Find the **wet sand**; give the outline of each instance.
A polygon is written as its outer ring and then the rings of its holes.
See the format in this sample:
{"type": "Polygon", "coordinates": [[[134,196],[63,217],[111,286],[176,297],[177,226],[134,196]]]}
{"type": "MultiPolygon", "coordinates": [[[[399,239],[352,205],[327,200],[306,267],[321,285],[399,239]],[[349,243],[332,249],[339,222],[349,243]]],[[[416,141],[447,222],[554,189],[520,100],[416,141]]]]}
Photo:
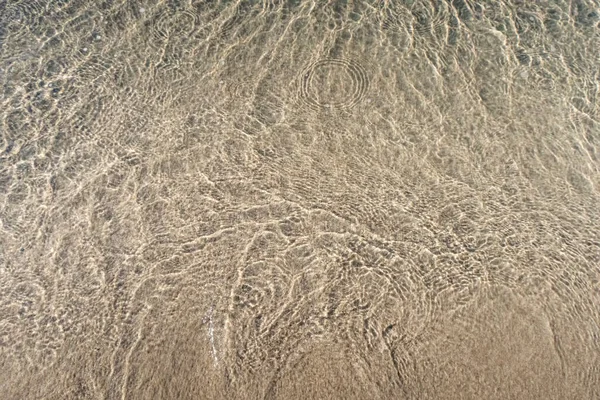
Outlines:
{"type": "Polygon", "coordinates": [[[15,1],[0,1],[0,397],[8,399],[600,399],[600,3],[595,0],[482,1],[453,0],[345,1],[201,1],[197,0],[15,1]]]}

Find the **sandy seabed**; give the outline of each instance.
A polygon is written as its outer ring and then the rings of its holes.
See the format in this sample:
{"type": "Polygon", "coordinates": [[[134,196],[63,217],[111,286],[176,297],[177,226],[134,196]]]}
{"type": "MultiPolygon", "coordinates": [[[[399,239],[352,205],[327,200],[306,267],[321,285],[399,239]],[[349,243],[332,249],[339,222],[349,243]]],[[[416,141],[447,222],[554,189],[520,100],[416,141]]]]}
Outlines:
{"type": "Polygon", "coordinates": [[[600,3],[596,0],[479,1],[465,0],[332,1],[68,0],[0,0],[0,398],[10,399],[600,399],[600,3]]]}

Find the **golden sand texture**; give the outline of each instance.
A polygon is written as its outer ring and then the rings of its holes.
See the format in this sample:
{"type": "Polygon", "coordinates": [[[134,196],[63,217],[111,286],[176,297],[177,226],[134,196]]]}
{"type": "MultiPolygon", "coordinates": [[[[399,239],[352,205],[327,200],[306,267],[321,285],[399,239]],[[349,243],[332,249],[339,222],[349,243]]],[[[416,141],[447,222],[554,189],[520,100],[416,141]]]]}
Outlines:
{"type": "Polygon", "coordinates": [[[600,76],[600,3],[596,0],[479,1],[461,0],[336,1],[78,0],[0,0],[0,398],[8,400],[59,399],[600,399],[600,76]]]}

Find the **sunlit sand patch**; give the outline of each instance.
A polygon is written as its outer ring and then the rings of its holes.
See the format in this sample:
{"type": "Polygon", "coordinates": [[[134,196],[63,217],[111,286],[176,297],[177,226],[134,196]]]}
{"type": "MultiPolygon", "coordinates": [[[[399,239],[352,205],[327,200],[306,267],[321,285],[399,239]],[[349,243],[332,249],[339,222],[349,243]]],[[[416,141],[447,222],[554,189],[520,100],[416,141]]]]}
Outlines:
{"type": "Polygon", "coordinates": [[[599,129],[598,86],[598,7],[595,1],[391,0],[346,1],[144,0],[113,1],[75,0],[0,0],[0,217],[0,294],[0,385],[3,399],[172,398],[254,399],[346,397],[385,398],[465,398],[522,397],[548,387],[559,391],[539,398],[600,398],[598,312],[598,190],[599,129]]]}

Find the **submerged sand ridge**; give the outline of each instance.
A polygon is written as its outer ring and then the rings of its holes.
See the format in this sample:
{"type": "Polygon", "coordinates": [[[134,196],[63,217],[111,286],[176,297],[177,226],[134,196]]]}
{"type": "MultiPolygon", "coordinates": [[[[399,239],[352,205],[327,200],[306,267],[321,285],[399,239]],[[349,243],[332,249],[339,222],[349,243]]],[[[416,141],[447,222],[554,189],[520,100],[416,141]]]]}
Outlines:
{"type": "Polygon", "coordinates": [[[253,398],[590,399],[600,397],[599,321],[600,265],[598,56],[600,5],[597,1],[478,2],[444,1],[280,1],[149,1],[122,2],[6,2],[0,5],[0,136],[0,389],[5,399],[142,399],[253,398]]]}

